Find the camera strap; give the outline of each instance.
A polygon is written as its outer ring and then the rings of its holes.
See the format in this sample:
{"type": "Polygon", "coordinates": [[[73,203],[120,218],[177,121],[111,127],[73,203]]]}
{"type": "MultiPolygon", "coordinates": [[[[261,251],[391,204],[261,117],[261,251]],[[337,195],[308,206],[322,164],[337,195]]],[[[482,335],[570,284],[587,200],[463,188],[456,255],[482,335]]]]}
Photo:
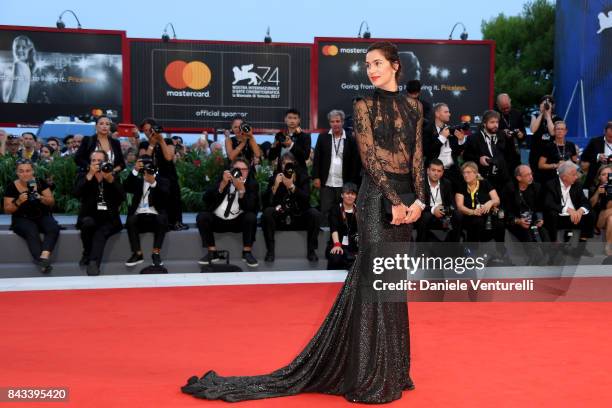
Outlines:
{"type": "Polygon", "coordinates": [[[232,205],[234,201],[236,196],[236,192],[235,189],[232,193],[231,189],[231,185],[230,187],[230,191],[228,194],[227,198],[228,202],[226,208],[224,212],[224,218],[227,218],[229,215],[231,211],[232,205]]]}

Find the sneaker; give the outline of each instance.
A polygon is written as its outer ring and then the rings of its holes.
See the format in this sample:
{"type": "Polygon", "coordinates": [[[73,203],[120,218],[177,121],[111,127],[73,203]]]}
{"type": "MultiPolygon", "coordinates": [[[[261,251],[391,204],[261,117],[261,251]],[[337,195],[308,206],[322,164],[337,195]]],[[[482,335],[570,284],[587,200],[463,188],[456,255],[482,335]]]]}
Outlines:
{"type": "Polygon", "coordinates": [[[162,266],[163,266],[163,262],[162,262],[160,254],[154,253],[152,255],[152,265],[157,267],[162,266]]]}
{"type": "Polygon", "coordinates": [[[172,225],[170,229],[174,231],[178,231],[187,230],[189,229],[189,226],[180,222],[178,222],[173,225],[172,225]]]}
{"type": "Polygon", "coordinates": [[[312,262],[316,262],[319,260],[318,256],[314,250],[309,250],[307,256],[308,261],[312,262]]]}
{"type": "Polygon", "coordinates": [[[265,262],[274,262],[275,258],[275,254],[274,251],[267,251],[265,257],[265,262]]]}
{"type": "Polygon", "coordinates": [[[256,267],[258,266],[258,262],[254,256],[253,255],[251,251],[243,251],[242,254],[242,260],[250,267],[256,267]]]}
{"type": "Polygon", "coordinates": [[[219,256],[218,251],[211,251],[209,250],[207,254],[201,258],[198,262],[201,265],[209,265],[213,263],[217,263],[222,262],[222,260],[219,256]]]}
{"type": "Polygon", "coordinates": [[[100,270],[97,264],[97,262],[93,261],[95,262],[90,262],[87,266],[87,275],[92,276],[96,276],[100,275],[100,270]]]}
{"type": "Polygon", "coordinates": [[[142,253],[138,254],[139,253],[133,253],[130,258],[126,261],[125,265],[129,267],[131,267],[141,263],[144,261],[143,255],[142,253]]]}
{"type": "Polygon", "coordinates": [[[41,267],[41,272],[45,274],[50,273],[52,270],[53,269],[48,258],[40,258],[39,263],[40,269],[41,267]]]}

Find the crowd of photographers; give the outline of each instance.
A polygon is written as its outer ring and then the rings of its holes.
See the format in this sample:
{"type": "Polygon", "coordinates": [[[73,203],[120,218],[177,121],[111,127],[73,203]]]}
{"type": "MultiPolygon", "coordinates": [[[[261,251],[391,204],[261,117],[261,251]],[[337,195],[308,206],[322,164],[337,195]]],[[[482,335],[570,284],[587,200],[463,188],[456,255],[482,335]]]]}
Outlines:
{"type": "MultiPolygon", "coordinates": [[[[223,262],[222,252],[216,248],[215,233],[242,233],[242,259],[250,268],[260,265],[252,252],[258,224],[262,227],[266,249],[265,262],[274,262],[276,230],[306,230],[306,259],[316,262],[320,227],[330,227],[330,237],[324,252],[330,269],[349,269],[358,250],[357,199],[362,170],[356,142],[342,110],[332,110],[328,115],[329,131],[320,133],[315,147],[311,149],[311,136],[300,128],[300,113],[292,108],[285,113],[286,128],[275,135],[274,141],[257,144],[251,126],[238,116],[232,120],[223,145],[209,141],[205,133],[193,146],[184,146],[181,137],[163,138],[163,128],[151,118],[143,121],[133,134],[145,133],[146,141],[136,137],[120,140],[109,117],[96,118],[96,133],[91,136],[70,135],[62,140],[49,137],[42,146],[34,134],[27,132],[16,138],[0,129],[0,154],[16,157],[16,179],[5,187],[4,212],[12,215],[12,230],[25,239],[34,260],[45,274],[52,269],[50,258],[61,230],[51,213],[55,203],[50,183],[34,178],[35,162],[50,161],[59,156],[73,156],[79,170],[73,194],[82,202],[77,222],[82,242],[81,264],[89,275],[99,275],[106,240],[124,228],[118,210],[129,193],[132,197],[126,224],[132,254],[125,264],[130,267],[145,262],[139,234],[153,232],[152,266],[162,267],[161,251],[166,231],[188,229],[183,223],[180,188],[175,164],[189,149],[205,154],[224,153],[227,167],[203,194],[204,211],[197,215],[197,224],[205,254],[199,261],[202,266],[223,262]],[[254,174],[264,159],[274,167],[265,191],[261,191],[254,174]],[[310,202],[312,188],[319,190],[320,204],[316,209],[310,202]],[[122,183],[118,173],[129,172],[122,183]]],[[[471,132],[468,124],[451,125],[451,113],[446,103],[424,104],[423,148],[426,157],[427,205],[415,227],[417,242],[496,242],[496,259],[510,263],[504,242],[507,229],[519,242],[568,242],[575,230],[579,237],[578,250],[585,255],[584,243],[596,233],[606,242],[605,255],[612,256],[612,121],[604,125],[603,134],[592,138],[580,156],[576,145],[566,140],[567,126],[554,112],[554,99],[547,95],[542,98],[539,112],[532,117],[529,161],[521,162],[521,148],[526,146],[527,135],[521,114],[512,108],[510,96],[502,93],[497,99],[497,110],[484,112],[480,126],[471,132]]],[[[419,99],[420,83],[412,80],[407,87],[410,95],[419,99]]]]}

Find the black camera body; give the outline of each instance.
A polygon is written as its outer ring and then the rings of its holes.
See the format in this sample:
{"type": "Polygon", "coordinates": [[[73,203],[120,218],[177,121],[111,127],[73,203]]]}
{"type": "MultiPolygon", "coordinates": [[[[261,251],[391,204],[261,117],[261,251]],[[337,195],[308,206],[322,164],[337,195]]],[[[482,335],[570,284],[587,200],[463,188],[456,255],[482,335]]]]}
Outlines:
{"type": "Polygon", "coordinates": [[[452,226],[451,221],[453,214],[454,208],[451,204],[451,206],[443,206],[440,211],[443,213],[442,222],[442,228],[445,230],[451,231],[453,229],[452,226]]]}
{"type": "Polygon", "coordinates": [[[464,131],[462,132],[469,131],[470,129],[470,124],[467,122],[462,122],[462,123],[458,125],[448,126],[450,131],[451,135],[454,134],[455,131],[464,131]]]}
{"type": "Polygon", "coordinates": [[[520,214],[520,218],[523,218],[530,224],[529,231],[530,236],[533,242],[542,242],[542,239],[537,224],[543,218],[541,213],[534,213],[531,211],[525,211],[520,214]]]}
{"type": "Polygon", "coordinates": [[[494,176],[496,176],[498,173],[498,164],[496,158],[486,157],[485,160],[489,166],[489,175],[494,176]]]}
{"type": "Polygon", "coordinates": [[[163,127],[157,124],[151,126],[151,131],[154,133],[158,134],[163,133],[164,130],[163,127]]]}
{"type": "Polygon", "coordinates": [[[32,179],[27,182],[27,200],[31,202],[33,202],[39,200],[40,196],[36,190],[37,183],[35,179],[32,179]]]}
{"type": "Polygon", "coordinates": [[[249,123],[245,122],[243,122],[240,124],[240,128],[241,132],[247,134],[251,132],[252,128],[252,127],[249,123]]]}
{"type": "Polygon", "coordinates": [[[291,178],[295,173],[295,164],[290,162],[291,163],[286,163],[284,167],[283,168],[283,175],[287,178],[291,178]]]}
{"type": "Polygon", "coordinates": [[[141,159],[143,166],[141,170],[140,171],[141,174],[145,173],[150,175],[154,175],[157,174],[157,169],[153,162],[153,160],[149,159],[141,159]]]}
{"type": "Polygon", "coordinates": [[[100,164],[100,171],[104,173],[109,173],[113,172],[114,167],[112,162],[104,162],[100,164]]]}
{"type": "Polygon", "coordinates": [[[240,178],[242,173],[240,169],[238,168],[232,168],[230,171],[231,176],[234,178],[240,178]]]}

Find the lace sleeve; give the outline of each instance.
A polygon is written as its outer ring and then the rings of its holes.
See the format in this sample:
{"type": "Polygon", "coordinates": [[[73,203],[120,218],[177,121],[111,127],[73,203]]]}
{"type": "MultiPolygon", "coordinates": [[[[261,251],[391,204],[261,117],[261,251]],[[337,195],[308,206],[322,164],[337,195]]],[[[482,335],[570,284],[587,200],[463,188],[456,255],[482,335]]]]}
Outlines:
{"type": "Polygon", "coordinates": [[[401,199],[394,189],[390,186],[382,165],[379,160],[374,142],[373,133],[366,100],[360,99],[354,102],[354,129],[360,155],[363,166],[386,198],[390,200],[393,205],[397,205],[401,204],[401,199]]]}
{"type": "Polygon", "coordinates": [[[416,131],[415,147],[413,152],[412,169],[414,185],[414,189],[417,199],[420,200],[422,204],[426,203],[424,184],[424,174],[423,151],[423,136],[422,132],[423,124],[423,108],[421,103],[417,101],[419,114],[419,118],[417,122],[416,131]]]}

